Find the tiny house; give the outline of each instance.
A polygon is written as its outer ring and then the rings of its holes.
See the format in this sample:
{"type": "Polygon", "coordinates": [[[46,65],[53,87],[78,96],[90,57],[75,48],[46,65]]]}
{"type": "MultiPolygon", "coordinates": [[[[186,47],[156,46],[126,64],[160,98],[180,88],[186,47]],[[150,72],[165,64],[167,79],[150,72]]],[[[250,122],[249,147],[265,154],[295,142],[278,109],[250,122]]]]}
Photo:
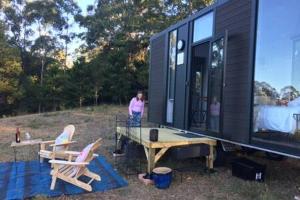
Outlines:
{"type": "Polygon", "coordinates": [[[152,37],[150,43],[149,104],[148,117],[150,121],[161,125],[175,128],[236,144],[293,157],[300,158],[300,11],[300,0],[294,0],[284,1],[280,0],[220,0],[211,6],[204,9],[173,25],[152,37]]]}

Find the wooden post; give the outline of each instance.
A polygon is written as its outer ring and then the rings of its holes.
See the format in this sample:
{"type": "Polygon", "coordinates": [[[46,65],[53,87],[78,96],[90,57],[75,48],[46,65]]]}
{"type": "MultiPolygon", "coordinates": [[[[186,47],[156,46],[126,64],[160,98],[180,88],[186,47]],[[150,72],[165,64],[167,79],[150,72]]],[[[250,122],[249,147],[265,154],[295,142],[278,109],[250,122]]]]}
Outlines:
{"type": "Polygon", "coordinates": [[[163,148],[156,154],[155,159],[155,163],[162,157],[169,148],[163,148]]]}
{"type": "MultiPolygon", "coordinates": [[[[41,143],[40,146],[40,150],[39,154],[41,151],[41,150],[45,150],[46,148],[44,143],[41,143]]],[[[40,163],[43,163],[44,158],[40,155],[40,163]]]]}
{"type": "Polygon", "coordinates": [[[207,156],[207,165],[208,169],[213,169],[214,155],[214,146],[213,145],[209,145],[209,156],[207,156]]]}
{"type": "Polygon", "coordinates": [[[149,148],[148,151],[148,172],[150,175],[155,165],[155,149],[151,148],[149,148]]]}

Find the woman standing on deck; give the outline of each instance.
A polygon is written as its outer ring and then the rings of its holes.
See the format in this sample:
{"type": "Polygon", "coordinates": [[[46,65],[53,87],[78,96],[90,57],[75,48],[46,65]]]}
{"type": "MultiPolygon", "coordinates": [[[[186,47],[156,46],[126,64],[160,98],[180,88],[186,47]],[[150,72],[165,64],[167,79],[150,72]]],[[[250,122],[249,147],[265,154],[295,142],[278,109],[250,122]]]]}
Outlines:
{"type": "Polygon", "coordinates": [[[144,96],[142,91],[138,91],[136,97],[133,97],[130,102],[128,110],[129,110],[130,122],[130,126],[134,127],[141,126],[141,120],[143,116],[144,110],[144,96]]]}
{"type": "MultiPolygon", "coordinates": [[[[142,91],[138,91],[137,95],[131,99],[128,109],[130,118],[128,121],[128,125],[131,127],[137,127],[141,126],[141,119],[143,115],[144,111],[144,96],[142,91]]],[[[119,147],[115,147],[118,148],[113,152],[113,156],[115,156],[115,157],[124,155],[125,146],[126,146],[128,142],[128,138],[125,138],[123,135],[120,139],[120,150],[119,147]]]]}

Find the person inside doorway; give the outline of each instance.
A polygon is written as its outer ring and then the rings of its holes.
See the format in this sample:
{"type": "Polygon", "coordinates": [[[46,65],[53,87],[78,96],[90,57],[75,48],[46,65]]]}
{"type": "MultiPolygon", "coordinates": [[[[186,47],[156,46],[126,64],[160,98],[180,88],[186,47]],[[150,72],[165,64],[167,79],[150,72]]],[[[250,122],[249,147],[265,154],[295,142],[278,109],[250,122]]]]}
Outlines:
{"type": "Polygon", "coordinates": [[[210,105],[210,130],[215,132],[219,132],[220,116],[220,103],[219,103],[217,98],[215,95],[212,100],[212,103],[210,105]]]}

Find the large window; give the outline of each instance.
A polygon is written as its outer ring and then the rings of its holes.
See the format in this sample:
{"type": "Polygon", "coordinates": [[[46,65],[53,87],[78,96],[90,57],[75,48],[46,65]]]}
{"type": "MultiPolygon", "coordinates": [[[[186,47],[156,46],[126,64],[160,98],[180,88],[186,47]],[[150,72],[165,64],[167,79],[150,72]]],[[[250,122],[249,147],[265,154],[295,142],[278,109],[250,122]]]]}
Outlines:
{"type": "Polygon", "coordinates": [[[213,12],[211,12],[195,20],[194,23],[193,41],[193,42],[197,42],[208,38],[213,36],[213,21],[214,17],[213,12]]]}
{"type": "Polygon", "coordinates": [[[222,38],[212,43],[211,60],[210,72],[209,87],[209,97],[208,95],[209,101],[209,130],[218,133],[220,132],[220,126],[221,106],[223,78],[224,58],[224,44],[225,42],[223,36],[222,38]]]}
{"type": "Polygon", "coordinates": [[[168,91],[167,110],[167,121],[168,123],[172,123],[173,121],[173,115],[174,99],[175,83],[175,79],[176,71],[175,73],[176,61],[176,54],[177,34],[177,30],[173,30],[169,35],[169,51],[168,74],[168,91]]]}
{"type": "Polygon", "coordinates": [[[294,0],[284,1],[280,0],[259,0],[256,50],[254,91],[254,101],[253,123],[254,131],[257,136],[262,136],[270,140],[277,140],[284,136],[295,136],[299,134],[300,122],[296,120],[300,114],[300,23],[300,0],[294,0]]]}

